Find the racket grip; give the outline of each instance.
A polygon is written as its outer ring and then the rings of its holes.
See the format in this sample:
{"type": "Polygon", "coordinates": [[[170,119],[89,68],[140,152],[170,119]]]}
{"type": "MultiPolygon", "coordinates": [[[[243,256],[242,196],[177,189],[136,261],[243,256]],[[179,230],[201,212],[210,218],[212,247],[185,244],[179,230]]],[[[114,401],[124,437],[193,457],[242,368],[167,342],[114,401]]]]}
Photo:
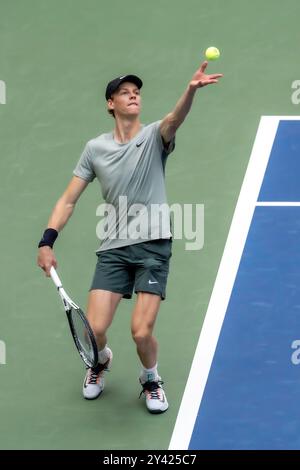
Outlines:
{"type": "Polygon", "coordinates": [[[62,287],[62,283],[54,267],[52,266],[50,270],[50,274],[53,281],[57,288],[61,288],[62,287]]]}

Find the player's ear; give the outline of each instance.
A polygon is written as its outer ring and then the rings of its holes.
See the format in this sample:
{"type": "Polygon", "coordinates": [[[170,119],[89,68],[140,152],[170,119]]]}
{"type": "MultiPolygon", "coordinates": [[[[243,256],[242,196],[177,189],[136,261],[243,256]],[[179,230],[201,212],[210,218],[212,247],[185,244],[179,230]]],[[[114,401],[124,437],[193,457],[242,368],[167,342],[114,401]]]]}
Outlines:
{"type": "Polygon", "coordinates": [[[109,111],[114,109],[113,97],[111,98],[109,98],[107,102],[107,107],[109,111]]]}

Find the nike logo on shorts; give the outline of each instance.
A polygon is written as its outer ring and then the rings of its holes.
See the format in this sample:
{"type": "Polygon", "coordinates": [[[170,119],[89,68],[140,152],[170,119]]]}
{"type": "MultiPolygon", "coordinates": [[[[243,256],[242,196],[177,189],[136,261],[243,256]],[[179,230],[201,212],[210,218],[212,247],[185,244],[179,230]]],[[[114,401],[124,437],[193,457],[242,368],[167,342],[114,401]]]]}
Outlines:
{"type": "Polygon", "coordinates": [[[149,280],[148,282],[149,284],[153,284],[158,283],[157,281],[153,281],[149,280]]]}

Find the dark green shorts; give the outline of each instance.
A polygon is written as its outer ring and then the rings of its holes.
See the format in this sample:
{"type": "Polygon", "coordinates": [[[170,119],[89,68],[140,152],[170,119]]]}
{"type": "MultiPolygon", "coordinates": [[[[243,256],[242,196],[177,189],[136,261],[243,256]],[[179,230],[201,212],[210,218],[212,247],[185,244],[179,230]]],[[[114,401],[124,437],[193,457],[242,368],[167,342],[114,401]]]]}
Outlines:
{"type": "Polygon", "coordinates": [[[163,301],[166,295],[166,287],[169,269],[169,261],[172,255],[172,239],[158,239],[126,246],[98,252],[98,259],[94,276],[90,290],[101,289],[123,294],[123,297],[130,299],[133,291],[138,292],[147,292],[159,295],[163,301]]]}

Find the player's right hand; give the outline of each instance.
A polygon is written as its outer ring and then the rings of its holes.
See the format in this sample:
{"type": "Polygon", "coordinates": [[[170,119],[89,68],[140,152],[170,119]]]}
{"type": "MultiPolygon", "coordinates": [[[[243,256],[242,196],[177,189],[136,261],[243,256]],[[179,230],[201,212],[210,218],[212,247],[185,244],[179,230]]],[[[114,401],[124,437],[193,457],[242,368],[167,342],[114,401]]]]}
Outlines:
{"type": "Polygon", "coordinates": [[[55,269],[56,267],[57,269],[57,262],[52,248],[48,246],[44,246],[38,249],[38,254],[37,265],[43,269],[47,277],[50,277],[50,270],[53,265],[55,269]]]}

